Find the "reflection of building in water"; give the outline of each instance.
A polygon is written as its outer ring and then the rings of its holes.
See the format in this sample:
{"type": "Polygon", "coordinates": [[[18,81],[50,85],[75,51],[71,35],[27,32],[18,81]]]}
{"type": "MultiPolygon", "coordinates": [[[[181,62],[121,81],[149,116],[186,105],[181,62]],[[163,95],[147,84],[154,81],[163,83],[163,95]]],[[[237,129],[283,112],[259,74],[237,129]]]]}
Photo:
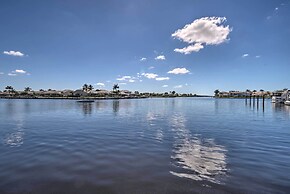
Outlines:
{"type": "Polygon", "coordinates": [[[290,119],[290,106],[285,105],[280,103],[272,103],[272,108],[274,115],[275,113],[284,115],[285,117],[286,118],[290,119]]]}
{"type": "Polygon", "coordinates": [[[191,136],[190,131],[186,128],[185,123],[186,120],[181,116],[174,116],[171,121],[173,131],[176,133],[174,146],[172,158],[178,170],[170,171],[170,173],[179,177],[188,178],[201,181],[204,180],[216,183],[221,183],[221,180],[225,177],[226,171],[226,151],[225,147],[215,144],[213,139],[205,139],[198,136],[191,136]]]}

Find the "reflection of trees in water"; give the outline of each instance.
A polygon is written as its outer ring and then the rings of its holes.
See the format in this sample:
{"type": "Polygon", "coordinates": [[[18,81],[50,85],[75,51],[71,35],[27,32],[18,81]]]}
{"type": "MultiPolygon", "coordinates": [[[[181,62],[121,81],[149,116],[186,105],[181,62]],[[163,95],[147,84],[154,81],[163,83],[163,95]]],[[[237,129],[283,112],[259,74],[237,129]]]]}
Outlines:
{"type": "Polygon", "coordinates": [[[223,146],[215,144],[214,140],[212,139],[201,138],[200,136],[191,136],[190,131],[186,128],[185,123],[186,121],[184,117],[180,115],[176,115],[171,119],[172,131],[176,133],[172,158],[177,168],[177,171],[170,171],[170,173],[176,176],[200,181],[204,180],[216,183],[221,183],[221,179],[225,176],[226,172],[226,150],[223,146]]]}
{"type": "Polygon", "coordinates": [[[113,111],[114,113],[118,113],[120,108],[120,104],[119,100],[114,100],[112,105],[113,109],[113,111]]]}
{"type": "Polygon", "coordinates": [[[93,110],[93,103],[80,103],[80,104],[82,108],[83,114],[86,115],[91,115],[93,110]]]}

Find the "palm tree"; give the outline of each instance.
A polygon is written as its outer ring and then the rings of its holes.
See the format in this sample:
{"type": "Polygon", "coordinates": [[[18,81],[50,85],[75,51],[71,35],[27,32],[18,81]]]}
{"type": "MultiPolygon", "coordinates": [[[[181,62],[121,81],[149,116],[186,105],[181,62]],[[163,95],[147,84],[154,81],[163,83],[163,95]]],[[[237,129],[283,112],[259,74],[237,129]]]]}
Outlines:
{"type": "Polygon", "coordinates": [[[214,92],[216,97],[217,97],[220,92],[217,88],[214,92]]]}
{"type": "Polygon", "coordinates": [[[15,89],[11,86],[6,86],[5,88],[8,92],[9,93],[13,92],[14,90],[15,89]]]}
{"type": "Polygon", "coordinates": [[[87,92],[88,90],[88,86],[89,85],[85,84],[83,86],[83,91],[87,92]]]}
{"type": "Polygon", "coordinates": [[[176,92],[174,91],[172,91],[172,95],[175,95],[176,92]]]}
{"type": "Polygon", "coordinates": [[[32,90],[30,87],[25,87],[24,90],[26,92],[28,92],[32,90]]]}
{"type": "Polygon", "coordinates": [[[88,86],[88,91],[90,91],[90,92],[95,88],[91,85],[88,86]]]}
{"type": "Polygon", "coordinates": [[[113,87],[113,92],[118,92],[119,86],[118,84],[114,84],[113,87]]]}

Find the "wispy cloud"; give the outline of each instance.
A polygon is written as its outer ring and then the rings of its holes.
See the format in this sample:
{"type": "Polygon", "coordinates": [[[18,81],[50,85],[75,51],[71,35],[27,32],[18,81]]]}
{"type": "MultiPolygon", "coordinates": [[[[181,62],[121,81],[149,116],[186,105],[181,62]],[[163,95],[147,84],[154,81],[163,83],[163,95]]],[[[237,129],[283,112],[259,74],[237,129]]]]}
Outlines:
{"type": "Polygon", "coordinates": [[[101,82],[95,84],[100,87],[105,87],[105,84],[101,82]]]}
{"type": "Polygon", "coordinates": [[[167,73],[172,74],[186,74],[190,72],[190,71],[185,68],[176,68],[172,70],[167,72],[167,73]]]}
{"type": "Polygon", "coordinates": [[[259,55],[254,56],[257,58],[258,58],[262,57],[259,55]]]}
{"type": "Polygon", "coordinates": [[[160,55],[156,57],[155,60],[165,60],[166,59],[164,55],[160,55]]]}
{"type": "Polygon", "coordinates": [[[150,73],[144,73],[140,74],[147,78],[150,79],[154,79],[158,77],[158,74],[150,73]]]}
{"type": "Polygon", "coordinates": [[[172,34],[171,36],[189,44],[190,45],[181,49],[177,48],[173,51],[185,54],[189,54],[192,52],[197,52],[205,47],[203,46],[206,45],[218,45],[227,41],[228,39],[228,35],[232,30],[233,29],[228,26],[223,25],[226,21],[226,17],[205,17],[195,20],[191,23],[186,25],[181,29],[179,29],[172,34]]]}
{"type": "Polygon", "coordinates": [[[21,75],[27,74],[25,75],[29,75],[31,74],[27,72],[27,71],[19,69],[15,69],[17,70],[12,71],[9,73],[7,74],[10,76],[15,76],[20,75],[23,74],[21,75]]]}
{"type": "Polygon", "coordinates": [[[131,76],[122,76],[121,78],[117,78],[116,80],[121,81],[123,81],[131,79],[131,76]]]}
{"type": "Polygon", "coordinates": [[[151,70],[149,69],[154,69],[156,67],[153,66],[151,66],[147,69],[151,70]]]}
{"type": "Polygon", "coordinates": [[[201,44],[203,43],[195,43],[194,45],[190,45],[181,49],[177,48],[173,50],[176,52],[182,53],[187,55],[193,52],[197,52],[205,47],[201,44]]]}
{"type": "Polygon", "coordinates": [[[142,73],[141,75],[149,79],[155,79],[157,81],[161,81],[168,80],[171,78],[167,77],[159,77],[158,74],[152,73],[142,73]]]}
{"type": "Polygon", "coordinates": [[[267,20],[271,20],[272,18],[278,14],[280,7],[286,5],[282,3],[283,4],[280,4],[277,8],[276,6],[272,12],[272,14],[267,16],[266,18],[267,20]]]}
{"type": "Polygon", "coordinates": [[[182,85],[178,85],[174,86],[174,88],[182,88],[184,86],[182,85]]]}
{"type": "Polygon", "coordinates": [[[26,72],[27,71],[23,70],[16,69],[14,72],[16,73],[25,74],[26,72]]]}
{"type": "Polygon", "coordinates": [[[168,87],[168,85],[164,85],[161,87],[168,87]]]}
{"type": "Polygon", "coordinates": [[[0,71],[0,75],[3,75],[5,73],[1,72],[0,71]]]}
{"type": "Polygon", "coordinates": [[[5,51],[2,53],[7,55],[21,57],[25,55],[21,52],[19,51],[18,51],[5,51]]]}
{"type": "Polygon", "coordinates": [[[249,56],[249,54],[245,53],[247,54],[243,54],[242,57],[244,58],[249,56]]]}
{"type": "Polygon", "coordinates": [[[159,81],[169,80],[171,78],[167,77],[157,77],[156,80],[159,81]]]}
{"type": "Polygon", "coordinates": [[[130,76],[128,75],[117,78],[116,80],[121,81],[123,81],[125,83],[126,82],[133,83],[137,81],[141,81],[140,80],[141,75],[138,73],[137,72],[137,76],[130,76]]]}
{"type": "Polygon", "coordinates": [[[146,61],[148,59],[144,57],[143,57],[139,60],[142,61],[146,61]]]}

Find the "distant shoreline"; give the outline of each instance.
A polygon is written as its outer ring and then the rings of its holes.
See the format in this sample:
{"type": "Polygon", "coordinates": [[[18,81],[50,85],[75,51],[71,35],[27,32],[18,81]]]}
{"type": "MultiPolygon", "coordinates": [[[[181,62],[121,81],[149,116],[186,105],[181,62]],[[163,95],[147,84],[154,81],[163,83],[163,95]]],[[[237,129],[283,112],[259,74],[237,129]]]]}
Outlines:
{"type": "Polygon", "coordinates": [[[140,99],[157,98],[179,98],[184,97],[182,98],[206,97],[213,97],[215,96],[201,95],[198,95],[194,96],[172,96],[164,97],[160,96],[152,97],[153,96],[148,97],[144,96],[146,97],[131,96],[133,97],[0,97],[0,99],[35,99],[42,100],[40,99],[46,100],[51,99],[62,100],[107,100],[124,99],[140,99]]]}

